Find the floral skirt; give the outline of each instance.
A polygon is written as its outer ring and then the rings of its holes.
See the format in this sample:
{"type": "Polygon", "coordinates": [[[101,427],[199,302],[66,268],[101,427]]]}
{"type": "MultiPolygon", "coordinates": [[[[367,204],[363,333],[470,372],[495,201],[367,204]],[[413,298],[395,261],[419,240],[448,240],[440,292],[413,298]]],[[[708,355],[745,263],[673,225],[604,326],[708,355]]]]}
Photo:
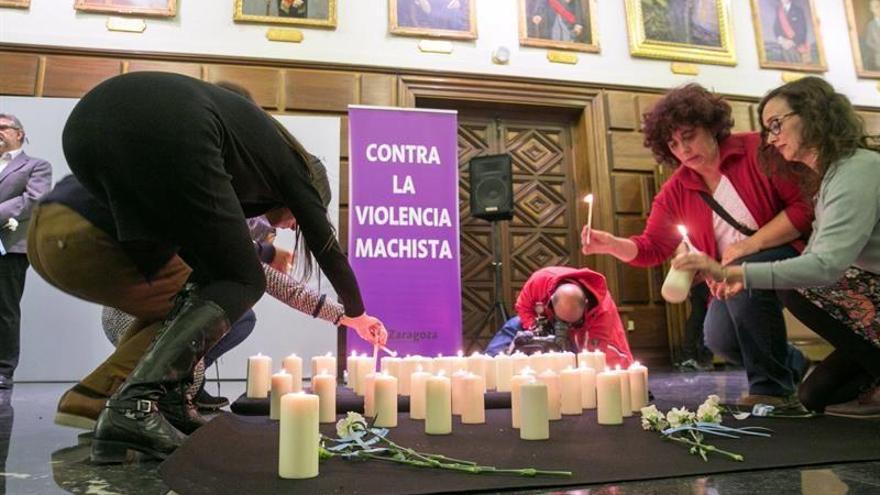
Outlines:
{"type": "Polygon", "coordinates": [[[804,297],[875,346],[880,348],[880,283],[880,274],[875,274],[852,266],[845,272],[844,276],[831,286],[803,289],[796,290],[804,297]]]}

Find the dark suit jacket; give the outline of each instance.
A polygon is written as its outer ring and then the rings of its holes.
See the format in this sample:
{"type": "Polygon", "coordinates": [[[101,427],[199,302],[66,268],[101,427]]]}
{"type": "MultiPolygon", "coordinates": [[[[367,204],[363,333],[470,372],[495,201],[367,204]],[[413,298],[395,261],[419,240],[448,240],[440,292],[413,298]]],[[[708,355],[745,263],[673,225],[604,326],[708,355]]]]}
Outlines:
{"type": "Polygon", "coordinates": [[[9,218],[15,218],[19,223],[18,228],[14,232],[7,229],[0,230],[0,240],[8,253],[26,253],[27,228],[32,210],[39,200],[51,188],[52,169],[50,163],[42,159],[28,156],[24,151],[17,156],[0,172],[0,226],[5,225],[9,218]]]}

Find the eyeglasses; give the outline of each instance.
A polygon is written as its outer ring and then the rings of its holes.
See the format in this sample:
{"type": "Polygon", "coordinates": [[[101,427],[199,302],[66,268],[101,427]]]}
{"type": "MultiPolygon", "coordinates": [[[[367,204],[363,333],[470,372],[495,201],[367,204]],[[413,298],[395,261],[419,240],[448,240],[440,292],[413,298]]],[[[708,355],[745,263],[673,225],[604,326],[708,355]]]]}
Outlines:
{"type": "Polygon", "coordinates": [[[787,118],[796,114],[797,113],[792,111],[782,115],[778,117],[773,118],[768,124],[764,130],[778,137],[782,130],[782,124],[787,118]]]}

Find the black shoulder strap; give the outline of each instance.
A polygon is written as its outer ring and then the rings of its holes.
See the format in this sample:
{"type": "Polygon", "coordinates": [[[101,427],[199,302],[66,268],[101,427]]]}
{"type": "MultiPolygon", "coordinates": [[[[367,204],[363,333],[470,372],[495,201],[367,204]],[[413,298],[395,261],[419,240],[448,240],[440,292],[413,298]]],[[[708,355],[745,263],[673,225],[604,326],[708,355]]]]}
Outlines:
{"type": "Polygon", "coordinates": [[[745,226],[736,220],[706,191],[698,191],[701,197],[715,213],[716,213],[726,222],[740,232],[749,237],[757,232],[750,228],[745,226]]]}

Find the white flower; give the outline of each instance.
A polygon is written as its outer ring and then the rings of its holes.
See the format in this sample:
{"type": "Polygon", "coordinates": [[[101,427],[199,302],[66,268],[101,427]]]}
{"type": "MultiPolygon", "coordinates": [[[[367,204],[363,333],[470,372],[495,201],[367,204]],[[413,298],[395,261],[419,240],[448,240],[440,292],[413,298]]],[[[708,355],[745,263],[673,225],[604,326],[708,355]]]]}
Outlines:
{"type": "Polygon", "coordinates": [[[367,423],[364,417],[358,413],[349,411],[345,418],[339,420],[336,425],[336,430],[338,438],[346,438],[357,432],[363,431],[366,429],[367,423]]]}
{"type": "Polygon", "coordinates": [[[707,395],[706,401],[704,401],[703,405],[709,404],[714,406],[718,406],[720,403],[720,399],[718,395],[713,394],[708,396],[707,395]]]}
{"type": "Polygon", "coordinates": [[[695,420],[695,414],[687,409],[683,407],[681,408],[673,408],[666,414],[666,419],[671,427],[675,428],[683,425],[692,424],[695,420]]]}
{"type": "Polygon", "coordinates": [[[718,406],[708,401],[699,406],[696,415],[697,421],[701,422],[721,424],[722,420],[722,416],[720,408],[718,406]]]}
{"type": "Polygon", "coordinates": [[[662,412],[657,409],[655,405],[652,405],[647,407],[643,407],[640,411],[642,416],[641,421],[642,428],[649,431],[653,430],[660,431],[666,428],[667,424],[662,412]]]}
{"type": "Polygon", "coordinates": [[[14,218],[9,218],[4,228],[8,228],[10,231],[14,231],[18,228],[19,222],[14,218]]]}

